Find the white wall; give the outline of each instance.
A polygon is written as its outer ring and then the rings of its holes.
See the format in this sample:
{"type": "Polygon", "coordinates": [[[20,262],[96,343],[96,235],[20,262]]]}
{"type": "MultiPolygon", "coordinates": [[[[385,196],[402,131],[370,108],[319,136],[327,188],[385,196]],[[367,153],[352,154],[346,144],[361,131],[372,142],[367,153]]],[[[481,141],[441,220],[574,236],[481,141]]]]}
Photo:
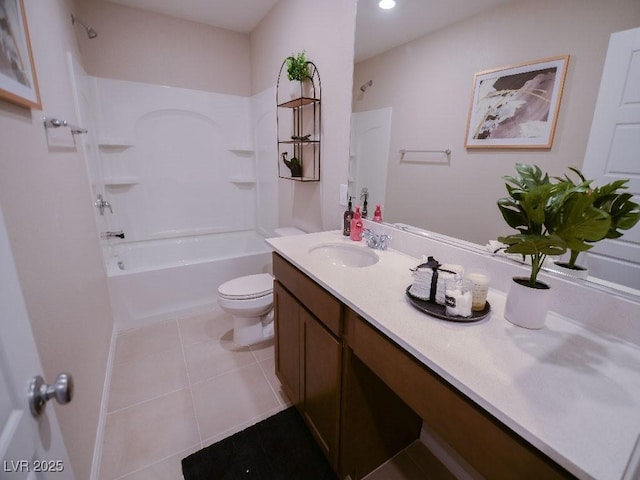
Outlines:
{"type": "Polygon", "coordinates": [[[77,15],[98,32],[98,38],[89,40],[83,30],[78,26],[80,50],[88,73],[93,76],[180,87],[235,95],[250,96],[250,72],[249,39],[246,35],[195,22],[184,20],[100,0],[78,0],[77,15]]]}
{"type": "Polygon", "coordinates": [[[393,114],[385,220],[404,222],[482,244],[509,230],[496,207],[496,200],[506,195],[502,176],[515,174],[514,163],[533,163],[554,175],[565,174],[568,166],[581,167],[583,160],[610,33],[640,25],[640,3],[636,0],[520,0],[454,25],[355,65],[353,111],[363,111],[392,106],[393,114]],[[464,140],[474,74],[481,71],[564,54],[571,55],[553,147],[549,150],[464,150],[464,140]],[[398,151],[402,149],[452,149],[450,164],[400,164],[398,151]],[[371,79],[375,82],[362,95],[357,87],[371,79]]]}
{"type": "MultiPolygon", "coordinates": [[[[343,208],[339,206],[339,184],[347,184],[350,120],[351,89],[353,68],[353,50],[356,0],[280,0],[251,34],[252,92],[259,92],[276,84],[279,70],[284,59],[293,53],[305,50],[309,60],[313,61],[319,70],[322,89],[322,133],[320,182],[304,184],[283,179],[279,179],[279,220],[281,225],[295,225],[309,231],[340,228],[343,208]]],[[[275,158],[269,162],[278,162],[275,158]]]]}
{"type": "MultiPolygon", "coordinates": [[[[73,469],[77,479],[89,479],[95,442],[107,358],[113,325],[103,264],[93,217],[93,208],[83,156],[77,148],[48,148],[42,121],[43,111],[31,111],[0,100],[0,198],[19,277],[37,346],[44,368],[44,377],[51,383],[61,371],[69,371],[74,377],[76,390],[74,400],[66,406],[49,405],[56,410],[72,465],[65,465],[65,469],[73,469]]],[[[66,51],[78,52],[74,31],[70,21],[72,2],[68,0],[24,0],[44,113],[76,123],[75,112],[66,57],[66,51]]]]}

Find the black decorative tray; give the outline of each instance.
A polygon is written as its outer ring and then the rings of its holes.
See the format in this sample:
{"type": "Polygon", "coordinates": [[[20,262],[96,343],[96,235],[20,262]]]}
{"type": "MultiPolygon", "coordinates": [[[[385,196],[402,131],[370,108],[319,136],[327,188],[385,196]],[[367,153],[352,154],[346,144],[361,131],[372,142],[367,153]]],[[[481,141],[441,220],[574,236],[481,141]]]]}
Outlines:
{"type": "Polygon", "coordinates": [[[423,300],[413,295],[409,292],[411,285],[409,285],[406,290],[407,297],[412,305],[419,310],[437,318],[449,321],[466,323],[479,321],[487,317],[491,311],[489,302],[487,301],[483,310],[479,311],[472,311],[471,317],[450,316],[446,314],[446,307],[437,303],[423,300]]]}

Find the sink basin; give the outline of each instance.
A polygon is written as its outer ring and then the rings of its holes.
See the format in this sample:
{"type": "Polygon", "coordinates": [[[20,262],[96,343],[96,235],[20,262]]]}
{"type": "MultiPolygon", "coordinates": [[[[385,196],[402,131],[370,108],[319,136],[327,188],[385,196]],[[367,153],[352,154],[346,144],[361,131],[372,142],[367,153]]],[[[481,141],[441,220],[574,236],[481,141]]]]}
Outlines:
{"type": "Polygon", "coordinates": [[[343,267],[364,267],[373,265],[378,262],[379,257],[371,250],[353,245],[338,243],[325,243],[312,246],[309,250],[310,255],[323,260],[332,265],[343,267]]]}

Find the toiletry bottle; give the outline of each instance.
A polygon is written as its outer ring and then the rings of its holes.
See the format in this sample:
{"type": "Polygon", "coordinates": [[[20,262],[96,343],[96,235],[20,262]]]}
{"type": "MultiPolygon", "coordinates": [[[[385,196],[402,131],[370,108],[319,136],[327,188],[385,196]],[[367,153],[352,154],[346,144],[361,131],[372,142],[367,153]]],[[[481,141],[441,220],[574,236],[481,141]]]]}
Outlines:
{"type": "Polygon", "coordinates": [[[344,213],[343,222],[343,236],[350,236],[351,230],[351,220],[353,219],[354,213],[352,209],[352,198],[350,195],[347,209],[344,213]]]}
{"type": "Polygon", "coordinates": [[[354,216],[351,221],[351,227],[350,236],[351,240],[356,241],[360,241],[362,238],[363,224],[360,211],[360,207],[356,207],[354,216]]]}
{"type": "Polygon", "coordinates": [[[382,223],[382,218],[381,205],[377,203],[374,214],[373,221],[378,223],[382,223]]]}
{"type": "Polygon", "coordinates": [[[362,216],[363,218],[367,218],[368,213],[367,200],[367,195],[365,195],[363,205],[362,216]]]}

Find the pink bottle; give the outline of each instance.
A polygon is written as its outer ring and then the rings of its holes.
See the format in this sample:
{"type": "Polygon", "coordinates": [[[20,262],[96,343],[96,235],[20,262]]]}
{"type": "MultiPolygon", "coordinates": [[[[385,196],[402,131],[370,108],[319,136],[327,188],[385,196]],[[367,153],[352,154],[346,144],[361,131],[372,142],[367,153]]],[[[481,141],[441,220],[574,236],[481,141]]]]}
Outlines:
{"type": "Polygon", "coordinates": [[[360,211],[360,207],[356,207],[354,216],[351,221],[351,229],[350,236],[351,240],[356,241],[360,241],[362,238],[363,227],[363,223],[360,211]]]}
{"type": "Polygon", "coordinates": [[[381,205],[377,203],[374,214],[373,221],[378,223],[382,223],[382,218],[381,205]]]}

